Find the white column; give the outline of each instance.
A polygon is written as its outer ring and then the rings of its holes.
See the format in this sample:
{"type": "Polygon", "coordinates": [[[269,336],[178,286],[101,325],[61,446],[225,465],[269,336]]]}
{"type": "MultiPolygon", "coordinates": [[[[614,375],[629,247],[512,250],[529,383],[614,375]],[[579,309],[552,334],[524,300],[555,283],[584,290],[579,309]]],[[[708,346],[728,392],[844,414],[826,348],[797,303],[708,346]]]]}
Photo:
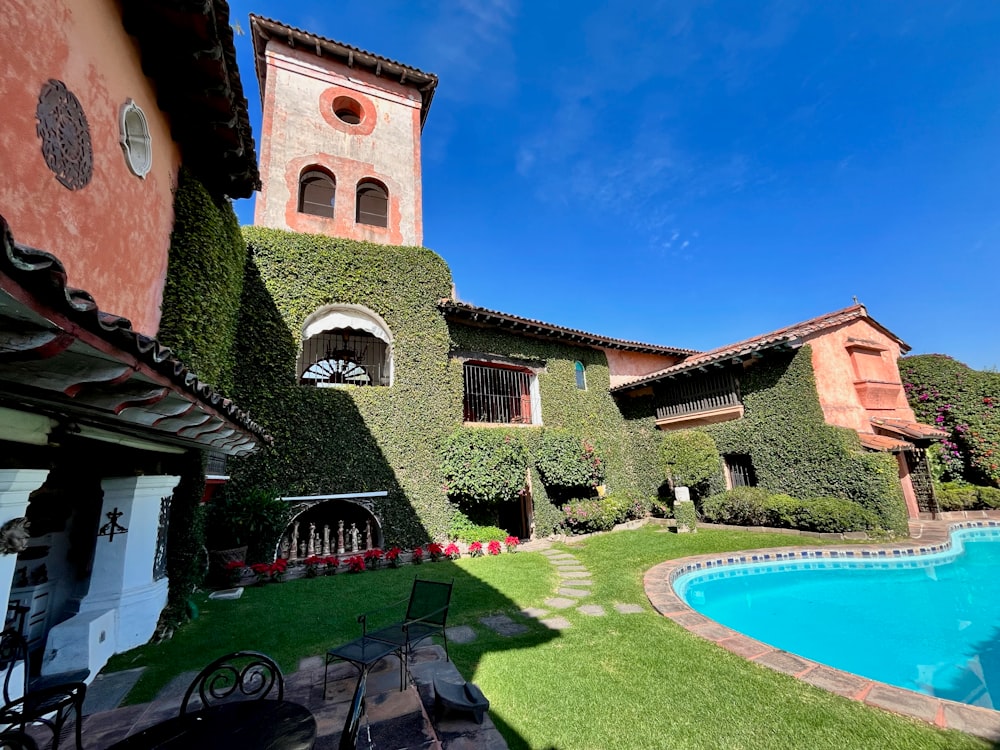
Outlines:
{"type": "MultiPolygon", "coordinates": [[[[30,494],[44,483],[48,475],[49,470],[21,469],[0,469],[0,526],[13,519],[25,516],[30,494]]],[[[17,554],[0,554],[0,604],[5,606],[9,599],[13,576],[17,561],[17,554]]]]}
{"type": "Polygon", "coordinates": [[[171,496],[180,478],[176,476],[140,476],[102,480],[103,498],[99,524],[103,526],[114,520],[107,514],[118,514],[116,523],[127,531],[97,536],[90,587],[80,606],[80,613],[110,610],[118,610],[113,654],[147,643],[153,635],[160,613],[166,604],[168,582],[166,578],[154,582],[153,573],[162,499],[171,496]]]}

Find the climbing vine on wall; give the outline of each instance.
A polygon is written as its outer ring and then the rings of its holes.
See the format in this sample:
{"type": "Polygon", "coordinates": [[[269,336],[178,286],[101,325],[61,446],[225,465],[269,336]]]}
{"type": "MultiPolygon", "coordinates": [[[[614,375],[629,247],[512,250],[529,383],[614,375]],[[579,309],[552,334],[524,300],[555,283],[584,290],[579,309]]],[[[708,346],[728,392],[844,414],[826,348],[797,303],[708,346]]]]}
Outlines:
{"type": "Polygon", "coordinates": [[[283,494],[302,495],[386,490],[389,496],[376,499],[376,513],[382,518],[386,544],[410,546],[444,535],[455,509],[443,489],[437,450],[445,436],[461,424],[461,366],[448,360],[449,338],[447,327],[435,304],[451,293],[451,274],[442,259],[426,248],[385,246],[342,239],[249,227],[243,229],[249,250],[238,336],[240,365],[233,397],[276,439],[274,448],[234,462],[231,471],[234,492],[256,487],[274,488],[283,494]],[[315,310],[329,304],[360,304],[380,316],[391,330],[395,378],[392,387],[313,388],[296,384],[295,364],[303,322],[315,310]]]}
{"type": "MultiPolygon", "coordinates": [[[[906,510],[899,485],[896,461],[891,454],[864,452],[855,431],[826,424],[817,395],[809,345],[792,354],[775,354],[745,370],[741,378],[741,392],[746,415],[741,419],[704,428],[714,439],[721,454],[743,454],[751,457],[759,486],[798,498],[835,497],[852,500],[875,513],[884,528],[898,534],[907,533],[906,510]]],[[[712,492],[724,490],[724,480],[720,471],[711,482],[712,492]]]]}
{"type": "Polygon", "coordinates": [[[213,198],[201,183],[186,170],[182,168],[175,198],[175,223],[172,235],[158,340],[173,349],[177,356],[203,381],[226,393],[230,392],[232,385],[233,347],[242,289],[246,249],[232,206],[226,198],[213,198]]]}
{"type": "Polygon", "coordinates": [[[948,356],[932,354],[900,358],[899,366],[908,400],[919,421],[936,426],[949,432],[949,437],[941,443],[937,454],[947,480],[963,480],[978,484],[1000,485],[1000,373],[974,370],[948,356]]]}

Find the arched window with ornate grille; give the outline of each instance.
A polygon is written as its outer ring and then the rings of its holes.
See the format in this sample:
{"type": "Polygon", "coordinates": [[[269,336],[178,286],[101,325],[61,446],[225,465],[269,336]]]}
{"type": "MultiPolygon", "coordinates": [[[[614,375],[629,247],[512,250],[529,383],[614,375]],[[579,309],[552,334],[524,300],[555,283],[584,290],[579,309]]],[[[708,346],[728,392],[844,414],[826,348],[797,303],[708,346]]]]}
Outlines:
{"type": "Polygon", "coordinates": [[[317,387],[332,387],[348,385],[363,386],[390,386],[393,378],[392,337],[388,327],[379,315],[359,305],[327,305],[314,312],[304,323],[297,371],[300,384],[317,387]]]}

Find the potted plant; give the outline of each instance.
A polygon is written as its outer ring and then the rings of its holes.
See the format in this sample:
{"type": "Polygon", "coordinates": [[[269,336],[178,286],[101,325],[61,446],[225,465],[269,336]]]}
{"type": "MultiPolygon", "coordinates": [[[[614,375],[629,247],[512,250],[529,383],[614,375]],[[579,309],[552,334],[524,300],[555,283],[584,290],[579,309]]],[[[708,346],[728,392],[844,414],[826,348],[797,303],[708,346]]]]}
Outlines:
{"type": "Polygon", "coordinates": [[[252,559],[273,559],[275,543],[289,520],[289,510],[286,503],[278,498],[276,493],[254,488],[246,492],[231,492],[227,490],[222,498],[209,506],[207,536],[209,547],[210,571],[217,574],[224,571],[227,564],[233,561],[252,559]]]}

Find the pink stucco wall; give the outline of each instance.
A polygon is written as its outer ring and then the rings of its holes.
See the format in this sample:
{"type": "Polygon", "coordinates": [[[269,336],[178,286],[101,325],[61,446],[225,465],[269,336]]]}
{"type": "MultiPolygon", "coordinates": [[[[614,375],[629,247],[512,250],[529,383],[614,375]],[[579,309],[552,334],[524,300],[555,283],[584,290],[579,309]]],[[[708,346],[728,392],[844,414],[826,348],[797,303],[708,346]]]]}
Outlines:
{"type": "Polygon", "coordinates": [[[420,138],[421,93],[415,89],[272,40],[266,47],[267,68],[260,166],[263,187],[255,206],[255,225],[317,233],[395,245],[422,245],[420,138]],[[320,167],[335,178],[336,188],[333,218],[298,213],[298,184],[301,173],[308,167],[320,167]],[[389,194],[388,226],[384,229],[355,222],[355,195],[358,181],[371,177],[383,183],[389,194]],[[348,96],[360,103],[364,115],[358,125],[347,125],[332,115],[332,103],[339,96],[348,96]]]}
{"type": "Polygon", "coordinates": [[[610,380],[610,386],[614,387],[630,380],[662,370],[680,361],[680,357],[667,355],[625,351],[614,349],[603,349],[608,361],[610,380]]]}
{"type": "Polygon", "coordinates": [[[838,327],[822,331],[804,339],[812,348],[812,360],[819,398],[826,422],[868,433],[874,432],[870,423],[870,417],[893,417],[915,421],[915,417],[906,400],[897,366],[900,350],[900,344],[880,328],[865,319],[858,319],[838,327]]]}
{"type": "Polygon", "coordinates": [[[91,292],[102,310],[129,317],[137,330],[153,336],[157,332],[173,215],[172,191],[181,159],[165,117],[157,107],[155,90],[141,71],[138,48],[122,26],[119,4],[110,0],[7,0],[0,29],[0,49],[4,49],[0,77],[0,99],[3,103],[0,142],[5,178],[0,181],[0,213],[7,219],[17,241],[55,254],[67,267],[69,285],[91,292]],[[93,150],[93,176],[88,186],[72,191],[60,184],[45,163],[36,129],[36,109],[41,88],[50,79],[60,80],[79,99],[88,121],[93,150]],[[119,111],[130,97],[146,114],[151,136],[153,159],[152,170],[141,180],[128,169],[119,140],[119,111]]]}

